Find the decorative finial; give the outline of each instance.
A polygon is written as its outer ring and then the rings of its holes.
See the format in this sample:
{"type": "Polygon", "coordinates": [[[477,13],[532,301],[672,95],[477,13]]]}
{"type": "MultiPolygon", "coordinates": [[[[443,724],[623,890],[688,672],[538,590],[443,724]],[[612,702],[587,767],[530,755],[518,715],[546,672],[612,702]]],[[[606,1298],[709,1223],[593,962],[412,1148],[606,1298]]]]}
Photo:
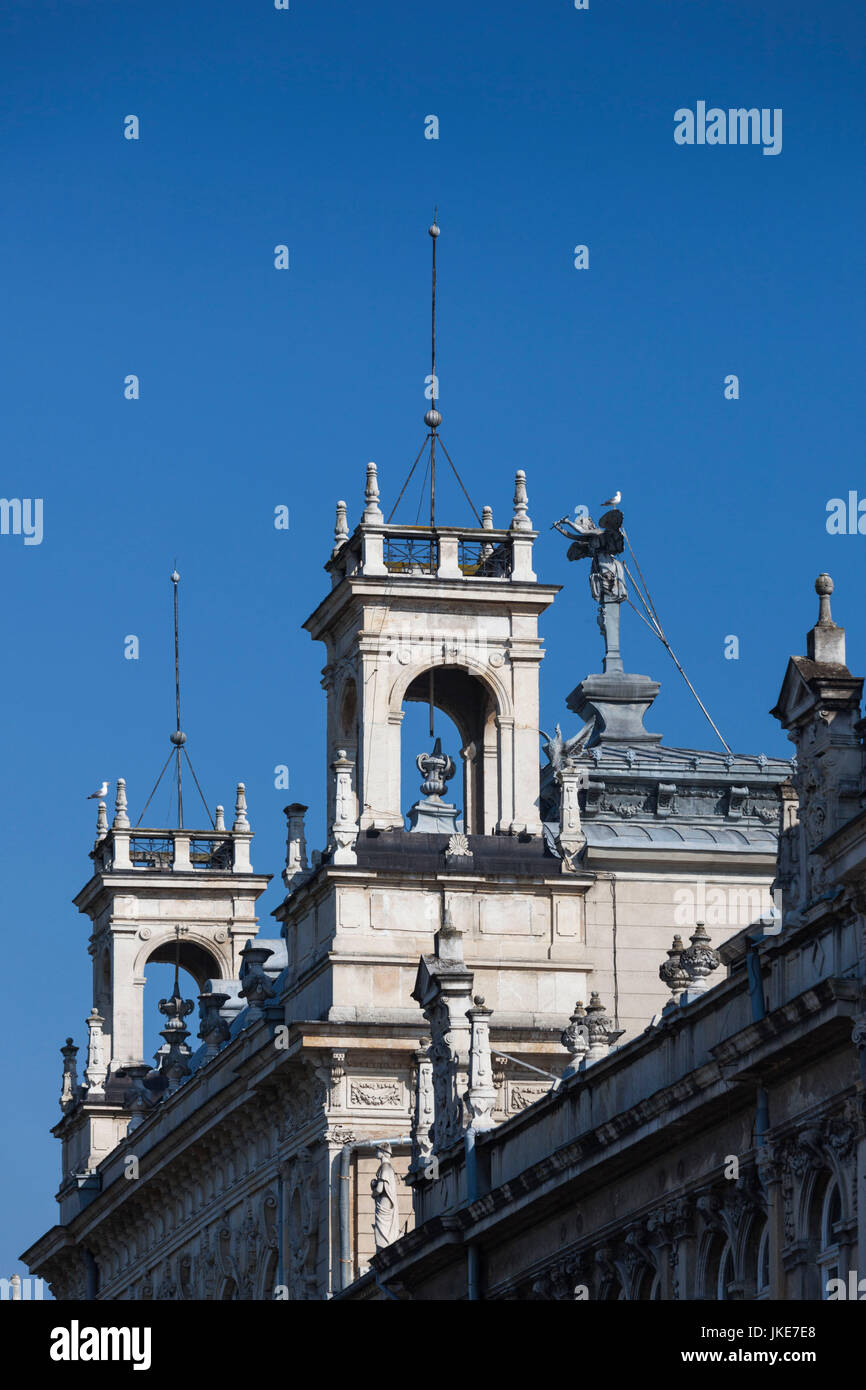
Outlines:
{"type": "Polygon", "coordinates": [[[658,972],[661,980],[672,991],[673,1003],[678,1003],[681,995],[688,985],[690,978],[688,972],[681,962],[681,957],[685,949],[683,941],[680,935],[676,934],[673,938],[671,949],[667,951],[668,960],[661,965],[658,972]]]}
{"type": "Polygon", "coordinates": [[[845,629],[834,622],[831,615],[830,596],[834,590],[834,583],[829,574],[821,573],[815,581],[815,589],[819,596],[819,613],[817,622],[807,635],[807,657],[818,663],[834,664],[844,666],[846,662],[845,647],[845,629]]]}
{"type": "Polygon", "coordinates": [[[689,993],[703,993],[707,988],[707,977],[721,964],[721,958],[718,952],[710,946],[710,939],[703,922],[697,922],[695,932],[690,938],[690,946],[680,954],[680,962],[689,974],[689,993]]]}
{"type": "Polygon", "coordinates": [[[60,1049],[63,1059],[63,1066],[62,1089],[60,1099],[60,1107],[65,1113],[78,1097],[79,1089],[77,1074],[76,1058],[79,1049],[74,1044],[72,1037],[67,1037],[65,1046],[60,1049]]]}
{"type": "Polygon", "coordinates": [[[349,533],[347,518],[347,503],[343,500],[339,500],[336,505],[336,515],[332,556],[336,555],[348,539],[349,533]]]}
{"type": "Polygon", "coordinates": [[[593,990],[586,1013],[586,1022],[589,1046],[587,1061],[591,1062],[606,1055],[615,1042],[625,1032],[615,1028],[597,992],[593,990]]]}
{"type": "Polygon", "coordinates": [[[175,585],[179,584],[180,576],[176,569],[174,569],[170,577],[171,582],[175,585]]]}
{"type": "Polygon", "coordinates": [[[834,582],[828,573],[820,573],[815,582],[815,589],[819,597],[819,623],[832,623],[830,603],[830,597],[834,590],[834,582]]]}
{"type": "Polygon", "coordinates": [[[567,1049],[570,1055],[568,1064],[563,1074],[564,1078],[573,1074],[579,1070],[586,1056],[589,1047],[586,1014],[582,1000],[577,1000],[573,1014],[570,1017],[568,1026],[563,1032],[560,1039],[562,1046],[567,1049]]]}
{"type": "Polygon", "coordinates": [[[237,784],[237,791],[235,807],[235,819],[232,828],[233,832],[250,830],[250,825],[247,816],[247,805],[245,791],[245,785],[242,781],[237,784]]]}
{"type": "Polygon", "coordinates": [[[428,229],[428,235],[435,240],[440,234],[440,229],[435,220],[435,210],[434,213],[434,221],[428,229]]]}
{"type": "Polygon", "coordinates": [[[166,1050],[160,1049],[158,1067],[168,1081],[167,1092],[173,1094],[190,1073],[189,1061],[191,1050],[186,1042],[189,1032],[183,1021],[194,1009],[193,1000],[185,1000],[180,996],[176,970],[175,988],[171,999],[161,999],[157,1008],[167,1019],[166,1027],[160,1033],[166,1044],[166,1050]]]}
{"type": "Polygon", "coordinates": [[[416,759],[416,765],[423,778],[421,789],[425,796],[438,799],[444,794],[447,782],[455,776],[456,768],[453,758],[441,752],[441,739],[437,737],[432,752],[419,754],[416,759]]]}
{"type": "Polygon", "coordinates": [[[526,475],[524,470],[520,469],[515,474],[514,513],[510,529],[517,530],[532,530],[532,523],[528,513],[528,499],[526,485],[526,475]]]}
{"type": "Polygon", "coordinates": [[[217,805],[215,809],[215,822],[214,827],[215,831],[225,831],[226,828],[224,818],[224,807],[221,805],[217,805]]]}
{"type": "Polygon", "coordinates": [[[492,506],[483,506],[482,511],[482,528],[486,530],[490,530],[494,529],[493,514],[492,506]]]}
{"type": "Polygon", "coordinates": [[[125,778],[117,778],[116,791],[115,811],[113,823],[113,829],[124,829],[129,828],[130,824],[128,813],[125,778]]]}
{"type": "Polygon", "coordinates": [[[383,515],[379,503],[379,489],[376,463],[369,462],[366,469],[365,508],[363,516],[363,522],[376,524],[383,522],[383,515]]]}
{"type": "Polygon", "coordinates": [[[108,831],[106,803],[99,800],[98,804],[96,834],[96,839],[97,843],[102,840],[108,831]]]}

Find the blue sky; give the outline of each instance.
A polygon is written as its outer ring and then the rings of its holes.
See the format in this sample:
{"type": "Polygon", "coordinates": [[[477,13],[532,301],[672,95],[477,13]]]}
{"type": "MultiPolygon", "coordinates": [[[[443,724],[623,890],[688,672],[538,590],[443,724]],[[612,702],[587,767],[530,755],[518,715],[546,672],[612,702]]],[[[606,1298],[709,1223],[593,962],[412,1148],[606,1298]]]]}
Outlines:
{"type": "MultiPolygon", "coordinates": [[[[207,797],[230,805],[237,779],[247,782],[256,869],[276,874],[263,915],[277,903],[287,799],[310,804],[313,846],[323,842],[323,655],[299,626],[325,592],[336,497],[359,519],[366,460],[376,460],[387,512],[424,437],[424,378],[429,369],[429,219],[439,204],[439,353],[443,438],[475,501],[508,524],[515,468],[526,468],[540,579],[565,586],[544,624],[542,723],[576,727],[564,697],[600,660],[599,638],[583,567],[570,566],[551,521],[620,487],[628,529],[674,647],[729,743],[738,750],[785,755],[790,747],[770,717],[789,653],[800,650],[818,608],[812,581],[825,568],[837,581],[833,615],[848,628],[850,665],[866,670],[866,617],[859,601],[865,537],[827,535],[827,501],[866,488],[863,458],[862,74],[866,20],[850,2],[595,0],[581,13],[568,0],[426,5],[297,0],[283,13],[266,0],[102,3],[7,0],[0,17],[0,165],[6,205],[0,226],[2,495],[44,499],[43,544],[0,535],[3,748],[6,1095],[1,1273],[57,1218],[59,1047],[69,1031],[83,1044],[91,993],[86,923],[69,901],[88,878],[95,816],[83,796],[102,779],[125,775],[136,816],[164,760],[173,723],[170,569],[182,572],[185,730],[207,797]],[[674,110],[697,104],[783,109],[783,151],[674,144],[674,110]],[[290,767],[290,794],[274,789],[274,765],[290,767]],[[274,270],[274,245],[290,247],[290,270],[274,270]],[[573,269],[574,245],[589,246],[589,270],[573,269]],[[140,376],[140,400],[123,399],[127,374],[140,376]],[[123,139],[126,115],[140,117],[140,140],[123,139]],[[290,507],[290,530],[273,529],[276,505],[290,507]],[[140,660],[123,659],[126,635],[140,637],[140,660]],[[740,660],[724,659],[726,635],[740,637],[740,660]],[[740,399],[724,400],[727,374],[739,376],[740,399]],[[424,139],[426,115],[439,116],[439,140],[424,139]]],[[[649,722],[671,745],[714,746],[714,736],[663,649],[627,612],[623,636],[626,665],[664,682],[649,722]]],[[[463,499],[443,485],[441,519],[468,521],[463,499]]]]}

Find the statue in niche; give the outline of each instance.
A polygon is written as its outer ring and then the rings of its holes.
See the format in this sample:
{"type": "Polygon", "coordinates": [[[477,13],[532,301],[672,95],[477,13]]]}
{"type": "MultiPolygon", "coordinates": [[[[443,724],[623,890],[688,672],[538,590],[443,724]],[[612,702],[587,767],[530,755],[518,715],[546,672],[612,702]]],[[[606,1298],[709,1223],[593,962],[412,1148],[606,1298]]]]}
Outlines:
{"type": "Polygon", "coordinates": [[[377,1251],[395,1242],[400,1236],[399,1224],[398,1191],[396,1174],[391,1162],[391,1145],[384,1141],[377,1149],[377,1155],[379,1166],[371,1184],[375,1205],[375,1211],[373,1227],[377,1251]]]}

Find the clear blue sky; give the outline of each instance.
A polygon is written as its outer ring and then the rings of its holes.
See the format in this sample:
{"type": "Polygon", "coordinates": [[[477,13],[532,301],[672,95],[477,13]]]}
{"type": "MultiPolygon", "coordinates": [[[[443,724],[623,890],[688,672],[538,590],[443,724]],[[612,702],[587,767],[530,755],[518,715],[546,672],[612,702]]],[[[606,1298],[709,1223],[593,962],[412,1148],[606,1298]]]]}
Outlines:
{"type": "MultiPolygon", "coordinates": [[[[91,997],[86,923],[69,902],[88,877],[95,816],[83,795],[102,779],[126,775],[136,816],[166,753],[173,720],[169,576],[175,557],[183,578],[186,725],[191,755],[209,798],[230,804],[236,780],[247,782],[256,868],[277,874],[263,914],[277,903],[287,799],[311,805],[312,845],[322,844],[324,657],[299,626],[323,594],[337,496],[359,517],[366,460],[376,459],[388,508],[424,436],[431,207],[439,205],[439,359],[443,437],[475,500],[508,524],[515,468],[527,469],[539,577],[565,586],[545,624],[542,723],[576,727],[563,698],[599,661],[599,637],[582,567],[569,566],[551,521],[620,487],[629,530],[674,647],[734,748],[783,755],[790,749],[770,716],[789,652],[800,651],[817,609],[813,577],[829,569],[854,671],[866,670],[861,574],[866,537],[827,535],[826,502],[866,486],[863,458],[863,9],[847,0],[592,1],[584,13],[567,1],[423,4],[296,0],[282,13],[268,0],[6,1],[0,19],[2,370],[2,495],[44,499],[44,543],[0,535],[4,811],[5,1101],[2,1274],[57,1215],[59,1046],[70,1031],[82,1045],[91,997]],[[674,110],[706,104],[783,109],[783,152],[674,144],[674,110]],[[272,785],[278,763],[290,766],[290,795],[272,785]],[[273,269],[275,244],[290,247],[290,271],[273,269]],[[590,270],[573,269],[575,244],[590,246],[590,270]],[[140,400],[123,399],[126,374],[140,376],[140,400]],[[291,508],[289,532],[272,527],[277,504],[291,508]],[[740,400],[723,399],[726,374],[739,375],[740,400]],[[140,117],[140,140],[122,138],[126,115],[140,117]],[[724,660],[726,635],[740,636],[740,660],[724,660]],[[126,635],[140,637],[140,660],[123,659],[126,635]],[[439,116],[440,140],[424,139],[426,115],[439,116]]],[[[664,652],[629,613],[623,623],[626,665],[664,680],[650,723],[672,745],[713,746],[713,735],[664,652]]],[[[442,519],[468,520],[454,490],[442,497],[442,519]]]]}

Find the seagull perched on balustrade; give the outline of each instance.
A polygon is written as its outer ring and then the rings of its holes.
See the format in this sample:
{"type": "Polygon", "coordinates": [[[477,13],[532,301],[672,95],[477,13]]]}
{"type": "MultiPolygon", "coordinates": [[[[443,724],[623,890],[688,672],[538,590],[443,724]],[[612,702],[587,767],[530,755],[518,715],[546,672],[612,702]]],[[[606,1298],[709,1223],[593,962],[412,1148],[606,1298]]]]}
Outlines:
{"type": "Polygon", "coordinates": [[[89,795],[86,799],[103,799],[106,795],[108,790],[109,784],[107,781],[103,781],[99,789],[89,795]]]}
{"type": "Polygon", "coordinates": [[[606,507],[616,507],[619,505],[622,496],[621,491],[617,490],[612,497],[604,501],[602,505],[606,507]]]}

